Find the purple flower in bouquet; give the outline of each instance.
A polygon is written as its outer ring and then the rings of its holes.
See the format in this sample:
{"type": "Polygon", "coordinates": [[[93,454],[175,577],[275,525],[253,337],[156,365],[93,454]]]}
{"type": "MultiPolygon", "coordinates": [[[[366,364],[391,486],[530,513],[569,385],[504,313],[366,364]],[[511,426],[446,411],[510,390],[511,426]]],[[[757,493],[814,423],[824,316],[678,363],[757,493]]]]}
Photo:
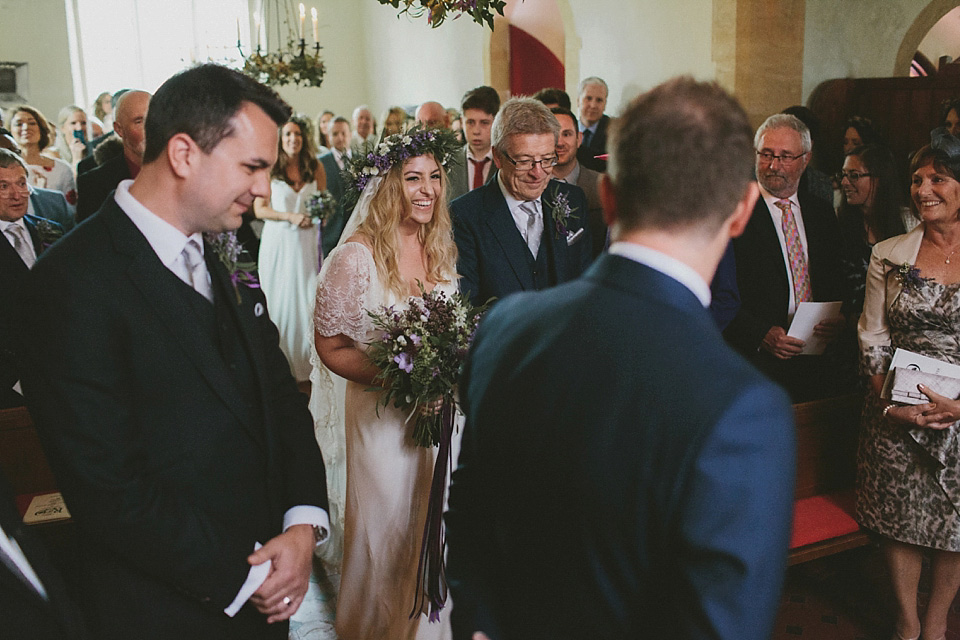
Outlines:
{"type": "Polygon", "coordinates": [[[407,373],[411,373],[414,365],[413,361],[408,353],[402,352],[394,358],[394,362],[398,365],[399,368],[407,373]]]}

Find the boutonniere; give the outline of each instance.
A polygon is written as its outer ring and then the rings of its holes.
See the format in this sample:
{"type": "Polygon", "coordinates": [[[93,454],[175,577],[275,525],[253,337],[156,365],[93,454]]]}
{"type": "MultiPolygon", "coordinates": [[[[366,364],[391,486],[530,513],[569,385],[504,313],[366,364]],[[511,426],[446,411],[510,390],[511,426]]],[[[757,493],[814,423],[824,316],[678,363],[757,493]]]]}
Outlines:
{"type": "Polygon", "coordinates": [[[559,188],[555,186],[547,202],[550,206],[552,210],[552,216],[555,228],[555,236],[557,239],[570,237],[571,233],[569,227],[570,219],[576,209],[569,204],[569,192],[560,192],[559,188]]]}
{"type": "Polygon", "coordinates": [[[238,283],[251,288],[259,288],[260,284],[255,274],[257,266],[242,247],[238,240],[235,230],[230,232],[215,233],[209,232],[204,234],[204,238],[227,270],[237,296],[237,301],[240,305],[242,301],[238,287],[238,283]]]}
{"type": "Polygon", "coordinates": [[[38,236],[40,244],[40,251],[43,252],[63,236],[63,229],[59,225],[55,225],[45,219],[41,218],[36,221],[34,227],[38,236]]]}
{"type": "Polygon", "coordinates": [[[920,270],[914,265],[905,262],[901,264],[897,264],[885,258],[882,262],[887,266],[892,268],[888,273],[892,272],[904,289],[917,289],[923,284],[931,279],[920,276],[920,270]]]}

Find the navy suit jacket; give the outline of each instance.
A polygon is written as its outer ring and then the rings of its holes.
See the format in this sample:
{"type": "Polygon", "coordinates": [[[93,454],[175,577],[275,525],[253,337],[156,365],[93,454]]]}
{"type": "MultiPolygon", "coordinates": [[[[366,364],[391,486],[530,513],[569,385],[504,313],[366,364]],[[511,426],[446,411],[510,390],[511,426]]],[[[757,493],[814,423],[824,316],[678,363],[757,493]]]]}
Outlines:
{"type": "Polygon", "coordinates": [[[63,193],[60,191],[30,186],[30,200],[33,210],[33,215],[56,222],[67,232],[76,224],[74,218],[71,214],[69,206],[63,193]]]}
{"type": "MultiPolygon", "coordinates": [[[[494,180],[453,201],[450,207],[458,253],[458,271],[460,275],[460,290],[475,304],[482,304],[492,297],[501,298],[516,291],[535,290],[534,274],[530,265],[530,252],[511,215],[498,181],[494,180]]],[[[545,226],[539,251],[546,251],[550,283],[557,284],[577,278],[592,260],[590,230],[587,218],[588,207],[585,195],[579,187],[551,180],[541,198],[545,226]],[[566,237],[558,237],[552,217],[554,194],[568,194],[572,212],[568,227],[570,233],[582,232],[569,245],[566,237]]]]}
{"type": "Polygon", "coordinates": [[[325,171],[327,184],[327,189],[335,199],[337,203],[337,207],[335,215],[328,219],[322,230],[323,235],[322,242],[323,255],[326,256],[335,247],[339,240],[347,220],[343,202],[345,191],[345,185],[342,175],[332,151],[322,155],[319,159],[325,171]]]}
{"type": "MultiPolygon", "coordinates": [[[[100,638],[265,638],[270,633],[264,617],[245,607],[232,621],[222,611],[235,598],[248,573],[247,559],[257,541],[264,543],[281,532],[284,512],[296,504],[327,507],[323,459],[316,443],[305,396],[296,387],[260,290],[232,284],[226,269],[207,246],[206,253],[213,288],[235,333],[226,333],[212,320],[210,328],[184,295],[195,295],[162,264],[150,244],[111,197],[99,212],[50,249],[29,273],[23,291],[23,313],[42,340],[24,345],[23,388],[54,473],[82,537],[84,574],[92,627],[100,638]],[[239,358],[250,375],[248,396],[217,343],[227,335],[237,335],[239,358]]],[[[274,636],[286,638],[285,625],[272,625],[274,636]]]]}
{"type": "Polygon", "coordinates": [[[448,574],[452,591],[454,638],[465,640],[477,629],[495,639],[769,638],[778,604],[792,516],[794,465],[793,413],[786,396],[725,344],[708,312],[685,286],[657,271],[623,257],[605,254],[578,280],[544,292],[514,295],[494,307],[481,322],[460,386],[466,419],[459,465],[453,475],[448,514],[448,574]]]}

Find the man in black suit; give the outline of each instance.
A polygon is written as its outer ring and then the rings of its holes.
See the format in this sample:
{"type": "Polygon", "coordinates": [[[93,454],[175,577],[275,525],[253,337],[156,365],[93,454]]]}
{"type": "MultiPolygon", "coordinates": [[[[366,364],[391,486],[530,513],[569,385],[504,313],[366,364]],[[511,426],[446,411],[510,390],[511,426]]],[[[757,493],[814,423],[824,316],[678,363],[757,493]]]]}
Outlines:
{"type": "Polygon", "coordinates": [[[794,440],[791,408],[787,396],[726,345],[707,310],[710,279],[730,239],[745,228],[758,192],[751,174],[751,131],[745,112],[720,87],[680,77],[636,98],[615,125],[611,140],[611,172],[601,180],[601,198],[615,241],[580,279],[544,292],[516,294],[494,307],[479,325],[460,386],[466,419],[459,464],[454,474],[447,516],[453,637],[466,640],[479,630],[495,640],[573,638],[761,639],[769,637],[779,600],[793,505],[794,440]]]}
{"type": "MultiPolygon", "coordinates": [[[[27,214],[35,189],[27,183],[27,168],[19,155],[6,149],[0,149],[0,302],[0,401],[0,409],[24,405],[17,385],[21,374],[17,356],[18,348],[27,333],[19,326],[18,307],[19,293],[28,272],[42,251],[62,235],[63,230],[57,223],[37,216],[27,214]]],[[[62,202],[65,211],[66,202],[61,192],[49,192],[62,202]]]]}
{"type": "Polygon", "coordinates": [[[98,210],[121,181],[136,177],[142,164],[145,145],[144,127],[151,97],[146,91],[131,90],[126,92],[119,98],[115,111],[114,130],[123,143],[123,153],[111,158],[95,169],[78,176],[77,222],[81,221],[89,217],[98,210]]]}
{"type": "Polygon", "coordinates": [[[269,172],[277,157],[278,127],[291,112],[274,92],[232,69],[209,64],[188,69],[165,82],[154,97],[146,127],[145,162],[136,180],[122,182],[97,214],[56,245],[35,265],[24,288],[24,317],[43,339],[25,346],[23,387],[48,457],[83,541],[82,569],[92,630],[97,638],[287,638],[287,619],[296,611],[306,591],[314,546],[325,538],[328,522],[323,461],[313,435],[313,422],[279,347],[277,330],[267,316],[262,292],[230,278],[237,266],[204,235],[235,230],[255,197],[269,197],[269,172]]]}
{"type": "Polygon", "coordinates": [[[607,150],[607,133],[612,119],[603,113],[606,106],[608,94],[608,87],[604,80],[595,76],[584,79],[579,85],[578,94],[579,128],[583,136],[577,156],[581,164],[600,173],[606,171],[606,161],[598,159],[594,156],[605,154],[607,150]]]}
{"type": "Polygon", "coordinates": [[[591,242],[586,199],[580,187],[549,180],[558,158],[555,151],[559,132],[558,121],[543,104],[530,98],[515,98],[505,102],[494,120],[492,136],[494,163],[499,171],[496,179],[453,201],[450,206],[459,258],[460,288],[476,305],[521,290],[539,290],[576,278],[591,261],[591,242]]]}
{"type": "Polygon", "coordinates": [[[13,494],[0,470],[0,634],[5,638],[17,638],[37,640],[81,640],[87,637],[80,612],[70,596],[62,578],[43,547],[28,532],[15,506],[13,494]]]}
{"type": "MultiPolygon", "coordinates": [[[[799,119],[787,114],[776,114],[766,120],[755,134],[756,174],[762,191],[749,224],[742,236],[734,240],[737,285],[741,301],[740,309],[723,333],[729,342],[766,374],[787,388],[796,403],[836,394],[835,368],[825,356],[800,355],[804,342],[787,334],[798,304],[804,301],[835,301],[843,299],[840,257],[840,233],[835,215],[829,204],[798,189],[801,177],[809,161],[811,148],[810,132],[799,119]]],[[[832,341],[844,324],[841,317],[818,324],[816,333],[832,341]]]]}

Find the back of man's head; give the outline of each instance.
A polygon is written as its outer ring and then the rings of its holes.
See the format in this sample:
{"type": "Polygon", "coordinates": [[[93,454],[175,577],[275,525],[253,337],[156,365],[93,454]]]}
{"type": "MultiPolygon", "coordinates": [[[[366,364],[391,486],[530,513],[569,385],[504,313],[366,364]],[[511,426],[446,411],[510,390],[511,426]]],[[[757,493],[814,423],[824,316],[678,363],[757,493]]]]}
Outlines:
{"type": "Polygon", "coordinates": [[[203,64],[178,73],[163,83],[150,102],[146,125],[146,147],[144,155],[144,165],[160,157],[172,136],[184,132],[206,153],[210,153],[220,141],[232,133],[232,119],[245,103],[249,102],[263,110],[279,126],[289,118],[292,110],[274,91],[238,71],[217,64],[203,64]]]}
{"type": "Polygon", "coordinates": [[[487,86],[481,86],[468,91],[463,97],[461,103],[461,113],[464,114],[469,109],[478,109],[492,116],[496,115],[500,107],[500,98],[498,93],[494,88],[487,86]]]}
{"type": "Polygon", "coordinates": [[[660,85],[633,100],[612,128],[608,171],[614,188],[619,224],[623,231],[646,229],[701,229],[706,236],[715,233],[736,208],[753,176],[754,158],[751,127],[741,106],[716,83],[696,81],[689,77],[679,77],[660,85]]]}

